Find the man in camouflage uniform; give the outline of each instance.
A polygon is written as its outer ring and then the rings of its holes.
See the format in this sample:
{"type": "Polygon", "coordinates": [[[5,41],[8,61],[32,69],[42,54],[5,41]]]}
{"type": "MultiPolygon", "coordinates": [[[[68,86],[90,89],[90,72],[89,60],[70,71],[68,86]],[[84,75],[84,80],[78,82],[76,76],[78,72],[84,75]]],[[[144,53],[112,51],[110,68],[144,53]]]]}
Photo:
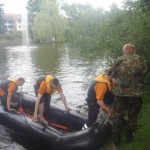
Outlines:
{"type": "Polygon", "coordinates": [[[124,55],[118,58],[112,68],[112,77],[116,78],[116,85],[114,89],[115,99],[114,105],[113,108],[114,117],[113,121],[114,139],[114,144],[119,147],[120,141],[121,131],[123,124],[122,120],[123,120],[124,115],[126,112],[128,116],[127,125],[127,142],[131,142],[135,131],[137,126],[137,116],[140,111],[142,104],[142,99],[144,92],[144,78],[146,71],[147,68],[145,60],[140,56],[135,54],[135,48],[133,44],[125,44],[123,48],[123,53],[124,55]]]}

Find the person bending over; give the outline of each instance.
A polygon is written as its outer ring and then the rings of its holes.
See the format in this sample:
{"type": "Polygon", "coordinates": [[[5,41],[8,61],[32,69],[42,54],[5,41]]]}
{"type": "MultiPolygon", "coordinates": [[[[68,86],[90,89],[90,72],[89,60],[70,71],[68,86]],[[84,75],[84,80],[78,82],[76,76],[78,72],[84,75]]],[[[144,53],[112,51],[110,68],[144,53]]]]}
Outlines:
{"type": "Polygon", "coordinates": [[[89,127],[94,123],[96,122],[98,115],[100,107],[108,113],[111,113],[111,109],[104,101],[104,100],[107,96],[108,99],[108,95],[111,94],[112,89],[114,82],[115,84],[115,79],[110,76],[109,72],[106,74],[101,74],[95,78],[90,85],[87,93],[87,97],[86,99],[88,106],[88,119],[87,121],[82,128],[83,129],[85,129],[89,127]]]}
{"type": "Polygon", "coordinates": [[[45,75],[47,76],[42,76],[35,82],[34,87],[35,92],[37,99],[35,104],[35,108],[33,117],[33,121],[37,121],[39,119],[42,123],[47,124],[49,123],[45,120],[45,119],[43,115],[44,113],[44,109],[46,109],[50,108],[51,95],[56,92],[58,92],[58,94],[59,94],[62,101],[65,107],[65,111],[67,112],[71,110],[67,105],[66,99],[63,93],[63,92],[60,82],[59,84],[59,80],[55,77],[51,75],[45,75]]]}
{"type": "Polygon", "coordinates": [[[20,107],[20,100],[19,96],[15,94],[16,90],[17,92],[18,86],[23,86],[24,82],[25,84],[25,79],[21,77],[17,79],[12,78],[8,78],[7,80],[2,82],[0,85],[0,94],[1,104],[5,106],[7,108],[5,109],[9,111],[14,110],[18,110],[20,107]]]}

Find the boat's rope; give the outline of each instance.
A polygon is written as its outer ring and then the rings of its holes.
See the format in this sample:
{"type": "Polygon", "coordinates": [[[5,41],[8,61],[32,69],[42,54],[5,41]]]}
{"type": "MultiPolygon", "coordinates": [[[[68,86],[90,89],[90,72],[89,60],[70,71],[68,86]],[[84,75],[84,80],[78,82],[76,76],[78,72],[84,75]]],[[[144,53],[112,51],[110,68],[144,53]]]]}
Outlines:
{"type": "MultiPolygon", "coordinates": [[[[19,99],[20,101],[20,106],[22,109],[21,105],[22,107],[22,96],[23,98],[22,86],[21,87],[21,91],[19,99]]],[[[24,114],[21,115],[24,116],[25,120],[26,128],[27,126],[27,122],[26,115],[24,114]]]]}
{"type": "MultiPolygon", "coordinates": [[[[10,145],[6,146],[4,146],[0,147],[0,149],[4,149],[8,147],[10,147],[10,145]]],[[[0,144],[0,146],[1,146],[1,145],[0,144]]]]}

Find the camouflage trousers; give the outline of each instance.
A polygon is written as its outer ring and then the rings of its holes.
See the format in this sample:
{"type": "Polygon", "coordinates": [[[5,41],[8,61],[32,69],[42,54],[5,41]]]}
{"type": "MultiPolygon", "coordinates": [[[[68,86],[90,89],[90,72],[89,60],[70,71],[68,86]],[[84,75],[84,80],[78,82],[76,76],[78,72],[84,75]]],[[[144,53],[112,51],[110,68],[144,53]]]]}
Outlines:
{"type": "Polygon", "coordinates": [[[134,133],[136,129],[137,125],[137,117],[141,109],[142,103],[142,98],[140,97],[127,97],[115,96],[115,99],[113,107],[113,130],[114,134],[121,134],[121,132],[123,125],[123,119],[126,113],[127,115],[127,120],[126,124],[127,128],[127,132],[134,133]]]}
{"type": "Polygon", "coordinates": [[[113,124],[112,117],[109,113],[104,110],[105,109],[100,108],[100,109],[97,119],[97,123],[98,121],[101,125],[102,124],[106,121],[112,125],[113,124]]]}

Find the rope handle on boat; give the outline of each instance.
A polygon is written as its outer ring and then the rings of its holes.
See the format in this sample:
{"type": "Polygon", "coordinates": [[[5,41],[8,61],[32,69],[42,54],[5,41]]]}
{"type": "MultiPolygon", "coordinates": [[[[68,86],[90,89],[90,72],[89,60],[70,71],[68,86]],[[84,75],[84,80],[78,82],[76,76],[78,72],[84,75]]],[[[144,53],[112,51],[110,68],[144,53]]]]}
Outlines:
{"type": "Polygon", "coordinates": [[[18,111],[22,113],[22,116],[24,116],[25,119],[25,123],[27,127],[28,124],[27,124],[26,114],[24,112],[21,104],[22,104],[22,97],[23,97],[22,86],[21,86],[21,92],[19,96],[19,101],[20,101],[20,107],[18,111]],[[20,110],[20,111],[19,110],[20,110]]]}
{"type": "Polygon", "coordinates": [[[75,112],[81,113],[81,109],[88,104],[86,102],[85,104],[77,106],[77,108],[80,108],[78,109],[72,109],[73,111],[77,111],[75,112]]]}
{"type": "Polygon", "coordinates": [[[110,112],[107,117],[105,121],[104,120],[104,124],[106,124],[112,113],[113,112],[110,112]]]}
{"type": "MultiPolygon", "coordinates": [[[[105,121],[104,122],[105,125],[108,121],[108,120],[113,113],[113,110],[110,112],[109,112],[107,117],[105,121]]],[[[114,100],[111,107],[113,109],[114,105],[115,99],[114,100]]]]}

